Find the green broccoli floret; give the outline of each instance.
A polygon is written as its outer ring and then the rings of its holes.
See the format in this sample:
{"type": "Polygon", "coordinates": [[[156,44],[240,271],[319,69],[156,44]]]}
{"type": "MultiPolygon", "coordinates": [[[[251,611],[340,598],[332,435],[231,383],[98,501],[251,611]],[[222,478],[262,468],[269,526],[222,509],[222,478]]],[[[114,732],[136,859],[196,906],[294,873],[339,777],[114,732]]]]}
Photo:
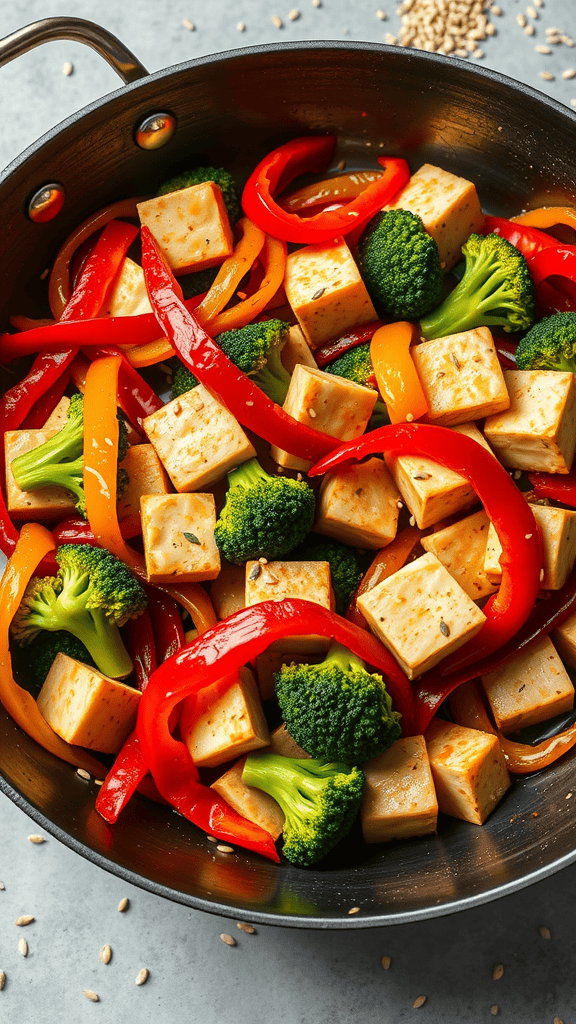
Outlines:
{"type": "Polygon", "coordinates": [[[464,275],[456,287],[440,306],[420,321],[422,335],[428,339],[438,338],[484,326],[488,327],[501,326],[506,333],[528,329],[534,324],[536,301],[535,287],[530,276],[526,259],[512,244],[499,235],[493,233],[485,236],[475,234],[471,235],[462,250],[466,260],[466,267],[464,275]]]}
{"type": "Polygon", "coordinates": [[[95,663],[86,646],[72,634],[63,630],[49,632],[42,630],[22,651],[19,660],[20,667],[24,674],[26,683],[33,694],[37,696],[54,661],[59,653],[63,653],[76,660],[94,667],[95,663]]]}
{"type": "MultiPolygon", "coordinates": [[[[72,492],[77,500],[75,508],[85,517],[85,501],[83,483],[83,395],[77,392],[71,398],[67,414],[67,421],[61,430],[42,444],[19,456],[12,461],[12,471],[17,484],[23,490],[33,490],[50,485],[62,486],[72,492]]],[[[118,462],[122,462],[127,453],[128,445],[126,424],[122,414],[118,412],[119,429],[118,462]]],[[[128,477],[124,469],[118,469],[117,493],[119,498],[127,487],[128,477]]]]}
{"type": "Polygon", "coordinates": [[[360,555],[356,549],[342,542],[311,533],[301,546],[292,552],[291,556],[293,560],[329,562],[330,567],[331,581],[335,596],[336,610],[339,614],[345,614],[353,594],[368,567],[369,560],[360,555]]]}
{"type": "Polygon", "coordinates": [[[285,815],[283,834],[283,853],[288,860],[299,866],[309,866],[325,857],[342,838],[349,832],[360,806],[365,779],[362,770],[344,764],[310,759],[295,759],[269,753],[260,753],[248,756],[241,778],[246,784],[257,787],[276,799],[285,815]]]}
{"type": "Polygon", "coordinates": [[[29,585],[11,624],[12,635],[21,646],[28,644],[43,630],[49,631],[66,630],[83,643],[100,671],[113,678],[123,678],[132,672],[132,663],[121,639],[119,628],[131,618],[137,617],[146,607],[147,600],[142,586],[123,562],[105,549],[85,544],[65,544],[58,548],[55,556],[59,566],[57,577],[34,578],[29,585]]]}
{"type": "Polygon", "coordinates": [[[241,563],[262,557],[272,559],[289,552],[301,542],[312,527],[315,510],[315,495],[308,483],[281,476],[273,477],[262,468],[257,459],[253,458],[228,474],[229,486],[226,501],[215,528],[215,540],[224,557],[230,562],[241,563]]]}
{"type": "MultiPolygon", "coordinates": [[[[290,381],[290,376],[282,364],[280,354],[289,330],[289,324],[277,319],[271,319],[257,323],[251,323],[241,328],[221,333],[214,339],[231,361],[244,373],[253,377],[258,386],[275,402],[281,406],[284,402],[290,381]]],[[[192,372],[181,363],[174,372],[172,388],[172,399],[176,398],[197,386],[199,382],[192,372]]]]}
{"type": "Polygon", "coordinates": [[[373,220],[362,238],[359,249],[359,268],[373,302],[379,311],[401,319],[417,319],[432,309],[440,302],[443,286],[443,275],[436,243],[425,229],[420,218],[410,211],[398,209],[386,211],[373,220]]]}
{"type": "Polygon", "coordinates": [[[294,740],[311,756],[343,761],[349,764],[361,764],[388,748],[400,735],[399,713],[392,711],[391,699],[380,674],[367,672],[362,661],[339,644],[333,643],[324,661],[317,665],[301,664],[283,665],[280,671],[275,674],[277,699],[288,731],[294,740]]]}
{"type": "Polygon", "coordinates": [[[516,362],[519,369],[524,370],[535,369],[565,371],[576,373],[576,312],[562,312],[544,319],[532,327],[530,331],[520,340],[516,353],[516,362]]]}
{"type": "MultiPolygon", "coordinates": [[[[325,372],[337,375],[365,386],[375,389],[376,382],[370,354],[370,342],[364,342],[350,349],[323,368],[325,372]]],[[[382,399],[378,397],[373,410],[370,425],[370,429],[385,422],[389,422],[386,406],[382,399]]]]}
{"type": "Polygon", "coordinates": [[[235,182],[231,174],[223,168],[207,167],[199,167],[174,177],[163,183],[160,187],[157,194],[159,196],[209,181],[213,181],[220,187],[225,205],[227,209],[231,223],[234,226],[241,215],[241,209],[235,182]]]}

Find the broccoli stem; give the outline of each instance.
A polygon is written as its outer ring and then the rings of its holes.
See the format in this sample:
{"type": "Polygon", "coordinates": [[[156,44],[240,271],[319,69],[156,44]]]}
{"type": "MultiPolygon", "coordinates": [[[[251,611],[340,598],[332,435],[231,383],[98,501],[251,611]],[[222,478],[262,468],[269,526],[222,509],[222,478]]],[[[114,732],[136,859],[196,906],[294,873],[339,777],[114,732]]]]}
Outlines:
{"type": "Polygon", "coordinates": [[[256,485],[261,482],[268,482],[273,478],[261,466],[257,458],[252,458],[227,474],[230,487],[241,487],[248,489],[256,485]]]}
{"type": "MultiPolygon", "coordinates": [[[[69,490],[77,497],[78,501],[84,501],[83,478],[83,457],[81,456],[73,461],[67,462],[52,462],[45,459],[37,463],[30,462],[30,464],[22,468],[14,469],[16,460],[12,465],[15,479],[19,487],[23,490],[33,490],[46,486],[60,486],[69,490]]],[[[27,454],[33,454],[34,450],[27,454]]]]}
{"type": "Polygon", "coordinates": [[[356,670],[365,671],[365,665],[363,661],[351,652],[344,646],[333,641],[321,666],[328,666],[337,668],[344,672],[356,670]]]}
{"type": "Polygon", "coordinates": [[[483,326],[495,326],[503,323],[505,318],[494,311],[505,309],[508,305],[506,297],[508,284],[505,272],[500,266],[493,254],[489,253],[480,255],[469,272],[465,274],[457,286],[437,309],[420,321],[421,333],[427,339],[437,338],[483,326]],[[498,304],[499,293],[502,293],[502,303],[498,304]]]}
{"type": "Polygon", "coordinates": [[[17,483],[23,489],[32,489],[20,481],[28,478],[35,471],[39,471],[41,467],[59,463],[64,460],[75,461],[81,459],[83,452],[83,418],[79,416],[67,421],[61,430],[42,444],[18,456],[12,463],[12,470],[17,483]]]}
{"type": "Polygon", "coordinates": [[[256,383],[272,401],[279,405],[284,403],[290,382],[290,376],[284,367],[281,361],[280,349],[276,345],[272,345],[266,363],[254,377],[256,383]]]}
{"type": "Polygon", "coordinates": [[[326,784],[326,778],[317,776],[314,770],[319,763],[313,760],[288,758],[267,752],[264,756],[252,755],[247,758],[242,774],[242,781],[266,792],[276,800],[287,817],[294,823],[304,824],[313,809],[317,808],[326,784]]]}

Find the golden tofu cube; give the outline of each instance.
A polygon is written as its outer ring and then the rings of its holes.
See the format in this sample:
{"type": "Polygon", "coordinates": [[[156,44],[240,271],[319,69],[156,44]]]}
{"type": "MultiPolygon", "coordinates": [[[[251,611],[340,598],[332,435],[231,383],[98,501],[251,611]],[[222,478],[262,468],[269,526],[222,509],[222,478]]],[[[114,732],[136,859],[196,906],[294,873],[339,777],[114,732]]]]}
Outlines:
{"type": "MultiPolygon", "coordinates": [[[[144,275],[142,267],[129,258],[125,257],[108,294],[103,308],[99,315],[112,317],[133,316],[150,313],[152,309],[148,298],[144,275]]],[[[159,338],[162,331],[159,329],[159,338]]]]}
{"type": "Polygon", "coordinates": [[[448,171],[430,164],[423,164],[411,177],[408,183],[396,198],[392,208],[409,210],[420,217],[426,230],[436,242],[442,267],[448,272],[461,259],[461,248],[472,233],[481,231],[484,219],[475,185],[471,182],[448,171]]]}
{"type": "Polygon", "coordinates": [[[396,740],[390,748],[366,763],[363,767],[366,779],[361,808],[361,819],[364,838],[367,843],[376,843],[433,833],[437,830],[438,806],[424,736],[419,735],[396,740]]]}
{"type": "MultiPolygon", "coordinates": [[[[298,421],[343,441],[352,439],[362,434],[366,428],[378,396],[376,391],[340,377],[299,363],[294,370],[283,407],[286,412],[298,421]]],[[[274,445],[270,448],[272,457],[279,465],[296,470],[306,471],[313,463],[287,453],[274,445]]]]}
{"type": "Polygon", "coordinates": [[[169,402],[144,420],[143,428],[168,473],[177,492],[186,492],[201,490],[223,477],[234,468],[256,455],[254,448],[235,417],[201,384],[190,391],[169,402]]]}
{"type": "Polygon", "coordinates": [[[144,495],[141,500],[142,535],[148,580],[153,584],[188,583],[215,579],[220,571],[220,555],[214,537],[216,520],[214,496],[210,494],[188,494],[144,495]]]}
{"type": "Polygon", "coordinates": [[[292,325],[289,330],[286,341],[282,348],[281,355],[281,360],[285,369],[289,374],[293,373],[294,369],[297,364],[303,364],[314,368],[318,368],[313,354],[302,332],[301,328],[297,325],[292,325]]]}
{"type": "Polygon", "coordinates": [[[141,202],[137,207],[141,223],[149,228],[169,265],[176,275],[199,270],[220,264],[232,254],[234,246],[232,232],[227,211],[220,188],[216,183],[209,181],[141,202]]]}
{"type": "MultiPolygon", "coordinates": [[[[262,564],[256,561],[248,561],[245,570],[245,601],[247,607],[269,600],[279,601],[288,598],[298,598],[318,604],[327,609],[333,608],[333,598],[329,563],[318,561],[275,561],[262,564]]],[[[284,638],[271,644],[269,650],[304,654],[319,653],[327,650],[330,644],[329,638],[317,636],[298,636],[284,638]]]]}
{"type": "Polygon", "coordinates": [[[490,521],[485,511],[480,511],[452,525],[422,538],[421,544],[425,551],[433,552],[472,600],[476,601],[495,592],[497,586],[489,578],[484,568],[485,554],[490,521]]]}
{"type": "Polygon", "coordinates": [[[196,717],[183,714],[181,721],[182,737],[197,767],[215,767],[256,749],[269,745],[270,735],[253,674],[249,669],[241,667],[238,680],[206,710],[196,717]]]}
{"type": "Polygon", "coordinates": [[[572,709],[574,704],[574,687],[552,642],[548,637],[543,637],[526,652],[494,671],[482,677],[482,683],[490,704],[497,727],[505,734],[539,723],[572,709]]]}
{"type": "Polygon", "coordinates": [[[151,444],[142,444],[129,447],[126,456],[121,465],[128,475],[128,485],[117,506],[119,520],[140,513],[140,500],[143,495],[164,495],[171,492],[170,482],[167,474],[159,458],[151,444]]]}
{"type": "Polygon", "coordinates": [[[60,400],[42,427],[43,431],[49,431],[51,435],[58,432],[65,426],[68,416],[68,410],[70,403],[70,399],[64,395],[60,400]]]}
{"type": "Polygon", "coordinates": [[[220,572],[218,576],[212,583],[210,589],[210,595],[214,609],[218,619],[224,619],[235,612],[245,607],[245,565],[237,565],[222,559],[220,572]]]}
{"type": "Polygon", "coordinates": [[[552,631],[550,635],[556,649],[565,663],[572,668],[576,668],[576,611],[558,627],[552,631]]]}
{"type": "Polygon", "coordinates": [[[425,738],[440,811],[457,818],[477,824],[482,824],[498,803],[510,785],[510,780],[497,736],[435,718],[428,727],[425,738]]]}
{"type": "Polygon", "coordinates": [[[310,346],[314,349],[348,329],[377,318],[375,310],[357,266],[346,243],[341,237],[335,241],[305,246],[288,255],[284,283],[288,301],[310,346]]]}
{"type": "Polygon", "coordinates": [[[357,603],[370,628],[394,656],[408,677],[412,680],[434,666],[446,656],[459,648],[479,631],[485,620],[485,616],[453,578],[434,554],[427,552],[357,598],[357,603]]]}
{"type": "Polygon", "coordinates": [[[50,485],[28,491],[20,489],[14,477],[11,464],[15,458],[38,447],[55,434],[59,428],[52,427],[48,430],[42,429],[5,431],[4,439],[7,507],[11,517],[15,520],[50,522],[58,521],[75,513],[76,498],[67,488],[50,485]]]}
{"type": "Polygon", "coordinates": [[[60,652],[54,661],[41,689],[37,702],[40,712],[57,735],[69,743],[105,753],[116,754],[135,725],[140,691],[121,682],[107,677],[95,669],[60,652]]]}
{"type": "Polygon", "coordinates": [[[400,494],[383,460],[371,457],[367,462],[356,464],[325,476],[322,481],[318,502],[318,513],[314,528],[315,532],[334,538],[348,544],[364,548],[379,549],[390,543],[396,535],[399,512],[400,494]]]}
{"type": "MultiPolygon", "coordinates": [[[[540,584],[544,590],[558,590],[564,586],[576,562],[576,511],[537,504],[529,504],[542,536],[543,548],[543,576],[540,584]]],[[[493,580],[500,580],[502,574],[499,560],[502,552],[502,548],[496,531],[491,523],[488,538],[484,568],[493,580]]]]}
{"type": "Polygon", "coordinates": [[[510,400],[490,330],[484,326],[476,329],[425,342],[412,347],[411,352],[429,407],[427,418],[429,422],[444,426],[450,426],[485,417],[509,408],[510,400]]]}
{"type": "Polygon", "coordinates": [[[504,375],[510,398],[510,409],[488,417],[484,429],[485,436],[501,462],[508,467],[521,470],[566,473],[570,471],[576,448],[576,385],[573,373],[561,371],[522,370],[505,370],[504,375]]]}

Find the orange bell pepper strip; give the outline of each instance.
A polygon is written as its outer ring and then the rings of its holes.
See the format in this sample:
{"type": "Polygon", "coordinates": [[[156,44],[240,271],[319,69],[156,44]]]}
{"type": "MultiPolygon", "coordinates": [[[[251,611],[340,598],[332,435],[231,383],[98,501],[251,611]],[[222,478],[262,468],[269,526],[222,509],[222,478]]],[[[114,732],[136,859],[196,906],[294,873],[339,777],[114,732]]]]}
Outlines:
{"type": "Polygon", "coordinates": [[[239,220],[237,227],[241,233],[241,237],[232,254],[221,266],[215,279],[209,291],[196,311],[196,316],[204,327],[222,310],[231,298],[242,279],[248,272],[261,252],[266,240],[266,234],[248,218],[244,217],[239,220]]]}
{"type": "Polygon", "coordinates": [[[76,767],[81,767],[97,777],[102,777],[103,765],[79,747],[67,743],[55,733],[41,714],[32,695],[17,684],[13,677],[11,656],[9,648],[9,628],[13,617],[21,602],[25,589],[41,561],[55,546],[51,533],[39,524],[29,523],[23,525],[18,541],[0,583],[0,701],[17,725],[28,735],[51,753],[76,767]]]}
{"type": "Polygon", "coordinates": [[[546,229],[558,225],[563,225],[576,229],[576,208],[566,207],[542,207],[520,215],[510,219],[515,223],[542,229],[546,229]]]}
{"type": "Polygon", "coordinates": [[[370,355],[379,390],[386,404],[391,423],[409,422],[419,419],[428,412],[428,404],[412,358],[409,351],[415,328],[411,323],[403,321],[385,325],[379,328],[373,336],[370,345],[370,355]]]}

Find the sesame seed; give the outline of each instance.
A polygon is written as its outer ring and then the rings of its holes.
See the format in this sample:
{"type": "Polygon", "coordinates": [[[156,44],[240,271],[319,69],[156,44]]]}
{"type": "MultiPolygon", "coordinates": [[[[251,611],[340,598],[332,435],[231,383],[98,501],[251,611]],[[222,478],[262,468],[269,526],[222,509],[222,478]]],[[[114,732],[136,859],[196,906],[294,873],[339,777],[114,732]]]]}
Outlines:
{"type": "Polygon", "coordinates": [[[147,968],[143,967],[139,972],[135,980],[135,985],[138,986],[145,984],[149,976],[149,972],[147,968]]]}
{"type": "Polygon", "coordinates": [[[28,837],[28,841],[35,845],[39,845],[45,842],[45,838],[41,835],[37,834],[33,834],[28,837]]]}
{"type": "Polygon", "coordinates": [[[474,50],[472,56],[476,59],[480,59],[484,57],[484,53],[485,52],[480,49],[474,50]]]}
{"type": "Polygon", "coordinates": [[[450,636],[450,629],[447,623],[443,620],[442,621],[441,619],[439,628],[443,636],[448,637],[450,636]]]}
{"type": "Polygon", "coordinates": [[[15,926],[27,926],[35,920],[34,916],[30,914],[22,915],[18,917],[15,921],[15,926]]]}
{"type": "Polygon", "coordinates": [[[325,287],[323,287],[319,289],[312,295],[312,301],[315,301],[322,297],[325,291],[325,287]]]}
{"type": "Polygon", "coordinates": [[[236,940],[230,935],[225,933],[221,933],[220,938],[223,942],[229,946],[236,946],[236,940]]]}
{"type": "Polygon", "coordinates": [[[283,28],[283,22],[281,18],[277,15],[273,15],[272,17],[272,21],[275,27],[279,29],[283,28]]]}
{"type": "Polygon", "coordinates": [[[237,31],[242,32],[246,31],[245,30],[245,26],[244,22],[240,21],[237,25],[237,31]]]}
{"type": "Polygon", "coordinates": [[[414,526],[415,524],[415,518],[412,514],[412,516],[410,516],[409,522],[410,526],[414,526]]]}
{"type": "Polygon", "coordinates": [[[223,844],[218,844],[216,848],[218,852],[226,854],[234,853],[234,848],[230,846],[223,844]]]}
{"type": "Polygon", "coordinates": [[[24,938],[20,938],[18,945],[19,952],[23,957],[27,957],[28,953],[28,943],[24,938]]]}
{"type": "Polygon", "coordinates": [[[348,914],[350,915],[354,915],[360,912],[360,907],[356,906],[354,906],[348,910],[348,914]]]}
{"type": "Polygon", "coordinates": [[[493,980],[500,980],[504,973],[504,968],[502,964],[498,964],[494,966],[492,974],[493,980]]]}
{"type": "Polygon", "coordinates": [[[416,998],[413,1003],[413,1008],[419,1008],[424,1005],[427,999],[427,996],[423,995],[421,995],[416,998]]]}
{"type": "Polygon", "coordinates": [[[495,16],[500,17],[502,12],[500,8],[499,7],[495,5],[491,5],[490,8],[491,13],[495,16]]]}
{"type": "Polygon", "coordinates": [[[307,411],[310,418],[315,419],[317,415],[315,410],[313,408],[309,408],[307,411]]]}
{"type": "Polygon", "coordinates": [[[82,778],[88,781],[92,778],[91,777],[88,771],[82,768],[78,768],[75,773],[82,778]]]}
{"type": "Polygon", "coordinates": [[[555,1016],[554,1019],[553,1024],[564,1024],[564,1023],[559,1017],[555,1016]]]}
{"type": "Polygon", "coordinates": [[[385,12],[383,10],[379,9],[376,13],[376,17],[380,19],[381,20],[386,20],[387,16],[385,12]]]}
{"type": "Polygon", "coordinates": [[[207,835],[206,837],[208,841],[212,842],[213,843],[217,843],[217,839],[213,836],[211,835],[207,835]]]}
{"type": "Polygon", "coordinates": [[[182,22],[183,26],[190,31],[194,31],[195,27],[193,22],[189,19],[188,18],[184,18],[182,22]]]}
{"type": "Polygon", "coordinates": [[[414,415],[410,412],[406,414],[406,421],[410,423],[413,422],[414,418],[414,415]]]}
{"type": "Polygon", "coordinates": [[[388,970],[390,968],[391,964],[391,957],[387,955],[383,955],[381,963],[384,970],[388,970]]]}
{"type": "Polygon", "coordinates": [[[83,989],[83,993],[88,1000],[94,1002],[99,1002],[99,998],[96,992],[92,990],[88,989],[83,989]]]}
{"type": "Polygon", "coordinates": [[[540,936],[544,939],[548,940],[551,938],[551,934],[549,929],[545,926],[541,926],[538,930],[540,936]]]}
{"type": "Polygon", "coordinates": [[[129,901],[127,897],[123,897],[120,901],[118,905],[118,912],[124,912],[128,909],[129,905],[129,901]]]}
{"type": "Polygon", "coordinates": [[[497,1004],[495,1004],[491,1007],[491,1011],[490,1011],[493,1016],[497,1015],[499,1011],[499,1008],[497,1004]]]}
{"type": "Polygon", "coordinates": [[[289,20],[294,21],[299,19],[300,17],[300,11],[297,9],[293,9],[289,12],[288,16],[289,20]]]}
{"type": "Polygon", "coordinates": [[[570,104],[575,107],[576,107],[576,98],[574,98],[570,100],[570,104]]]}
{"type": "Polygon", "coordinates": [[[250,570],[248,577],[248,581],[253,581],[257,579],[260,575],[261,571],[261,567],[257,562],[250,570]]]}
{"type": "Polygon", "coordinates": [[[391,33],[387,33],[385,36],[385,42],[389,45],[395,45],[398,41],[396,36],[391,33]]]}
{"type": "Polygon", "coordinates": [[[543,567],[540,571],[539,578],[540,582],[542,582],[544,578],[544,570],[543,567]]]}
{"type": "Polygon", "coordinates": [[[529,17],[533,19],[537,19],[538,18],[538,14],[537,10],[533,7],[529,5],[526,9],[526,12],[529,17]]]}
{"type": "Polygon", "coordinates": [[[72,76],[74,69],[72,62],[65,62],[62,68],[62,74],[67,77],[72,76]]]}
{"type": "Polygon", "coordinates": [[[531,533],[525,535],[525,539],[528,540],[532,538],[533,536],[533,534],[531,533]]]}
{"type": "Polygon", "coordinates": [[[573,794],[572,792],[568,792],[570,793],[566,794],[565,799],[567,800],[572,798],[573,794]]]}
{"type": "Polygon", "coordinates": [[[0,883],[0,891],[1,891],[5,890],[5,886],[3,882],[1,880],[0,883]]]}
{"type": "Polygon", "coordinates": [[[526,26],[527,22],[525,17],[520,11],[516,17],[517,24],[521,27],[523,28],[526,26]]]}
{"type": "Polygon", "coordinates": [[[541,54],[549,54],[552,52],[549,46],[543,45],[538,45],[534,47],[535,51],[541,54]]]}
{"type": "Polygon", "coordinates": [[[533,25],[529,24],[524,29],[525,34],[529,36],[533,36],[535,33],[535,29],[533,25]]]}
{"type": "Polygon", "coordinates": [[[4,987],[6,979],[6,975],[4,971],[0,971],[0,989],[1,991],[4,987]]]}
{"type": "Polygon", "coordinates": [[[254,926],[246,922],[237,922],[237,928],[241,931],[246,934],[255,934],[255,930],[254,926]]]}
{"type": "Polygon", "coordinates": [[[313,7],[314,6],[318,8],[322,6],[321,0],[312,0],[313,7]]]}
{"type": "Polygon", "coordinates": [[[264,565],[268,564],[268,559],[264,557],[260,557],[257,561],[261,564],[259,565],[264,565]]]}
{"type": "Polygon", "coordinates": [[[574,47],[574,41],[569,37],[565,35],[561,35],[561,42],[570,47],[574,47]]]}
{"type": "Polygon", "coordinates": [[[402,509],[404,507],[402,501],[398,500],[396,503],[398,509],[402,509]]]}
{"type": "Polygon", "coordinates": [[[108,964],[110,961],[112,955],[112,951],[110,945],[106,944],[101,948],[99,956],[100,961],[104,964],[108,964]]]}
{"type": "Polygon", "coordinates": [[[544,80],[548,81],[552,81],[556,78],[555,77],[552,73],[545,71],[541,72],[540,73],[540,77],[544,80]]]}
{"type": "Polygon", "coordinates": [[[563,79],[568,79],[566,80],[576,77],[576,70],[574,69],[566,69],[562,74],[563,79]]]}

